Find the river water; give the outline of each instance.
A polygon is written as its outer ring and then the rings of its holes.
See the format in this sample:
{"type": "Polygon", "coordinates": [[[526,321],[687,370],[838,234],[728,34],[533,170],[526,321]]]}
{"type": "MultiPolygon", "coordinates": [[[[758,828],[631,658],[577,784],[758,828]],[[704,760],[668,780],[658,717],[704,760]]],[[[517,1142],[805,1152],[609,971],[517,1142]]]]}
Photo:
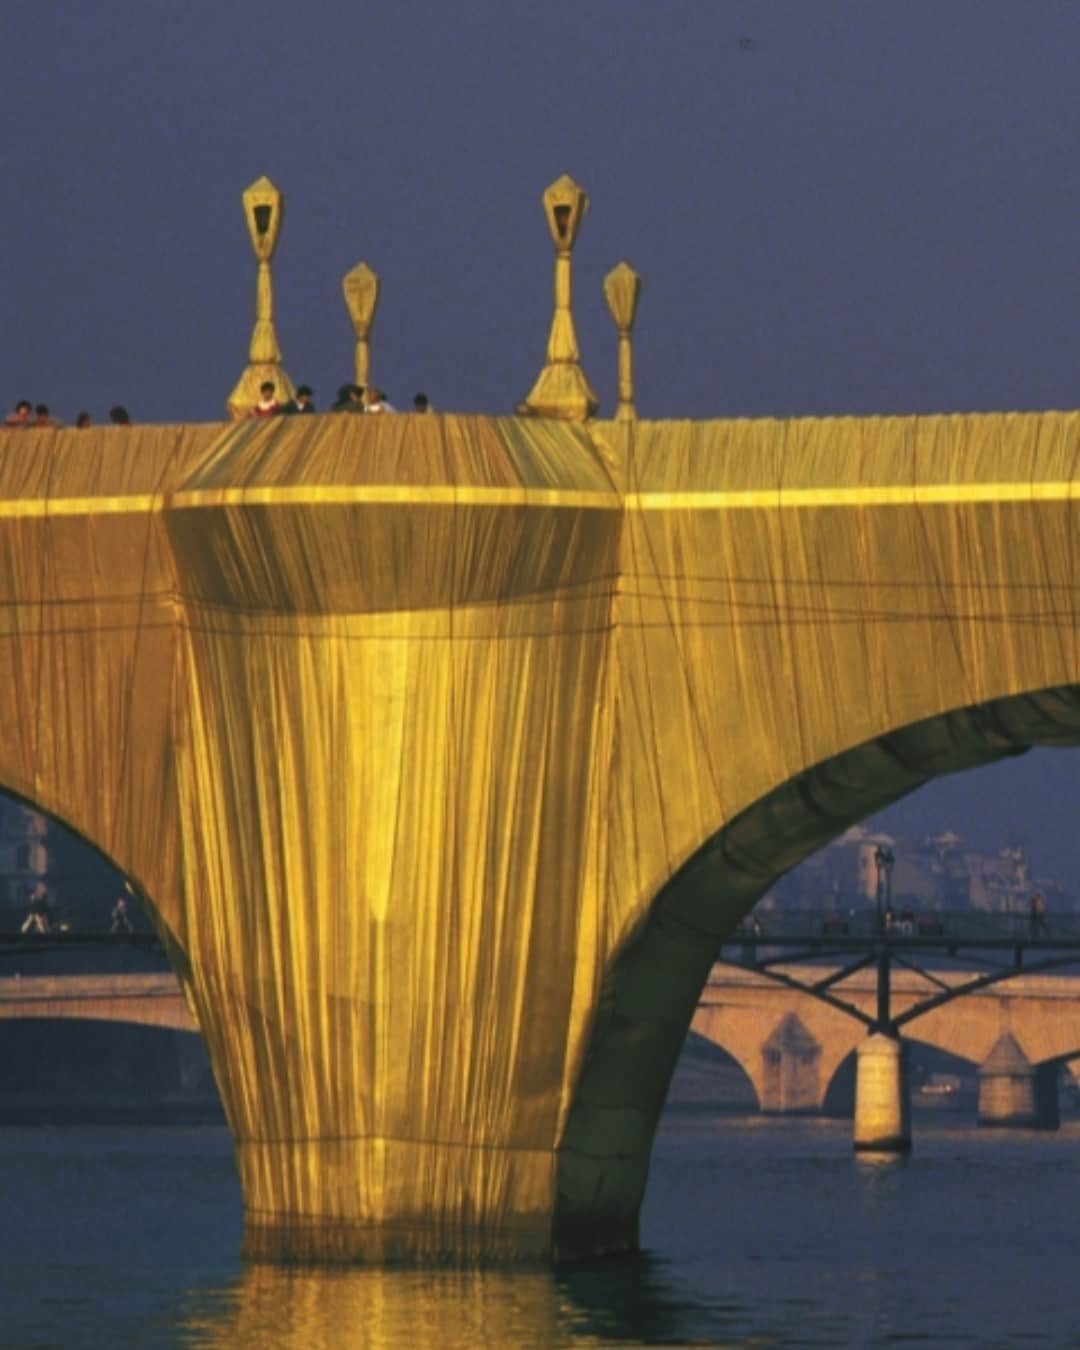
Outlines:
{"type": "Polygon", "coordinates": [[[228,1133],[215,1127],[0,1129],[0,1345],[7,1347],[344,1347],[571,1347],[658,1344],[752,1346],[1080,1346],[1080,1121],[1052,1134],[976,1131],[958,1116],[917,1119],[915,1149],[907,1160],[874,1162],[852,1155],[850,1121],[795,1121],[669,1110],[661,1123],[643,1215],[642,1256],[563,1271],[284,1270],[240,1265],[241,1208],[228,1133]]]}

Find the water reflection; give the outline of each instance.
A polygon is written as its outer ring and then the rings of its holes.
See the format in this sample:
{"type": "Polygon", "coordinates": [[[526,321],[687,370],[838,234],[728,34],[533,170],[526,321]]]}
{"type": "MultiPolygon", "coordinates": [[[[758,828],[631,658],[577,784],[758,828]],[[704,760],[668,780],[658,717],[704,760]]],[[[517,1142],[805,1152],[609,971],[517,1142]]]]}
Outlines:
{"type": "Polygon", "coordinates": [[[883,1152],[859,1151],[853,1153],[858,1175],[865,1178],[886,1177],[893,1177],[907,1168],[911,1160],[911,1153],[907,1151],[901,1152],[883,1152]]]}
{"type": "Polygon", "coordinates": [[[320,1269],[250,1266],[232,1287],[189,1294],[177,1320],[181,1344],[206,1348],[269,1345],[286,1350],[311,1350],[355,1344],[371,1348],[437,1345],[446,1350],[473,1350],[477,1346],[596,1346],[617,1343],[676,1342],[733,1331],[739,1308],[702,1304],[680,1289],[678,1279],[666,1263],[643,1255],[560,1271],[418,1270],[372,1268],[320,1269]]]}
{"type": "Polygon", "coordinates": [[[560,1328],[560,1299],[552,1277],[544,1273],[515,1273],[478,1270],[302,1269],[249,1266],[236,1285],[184,1319],[186,1344],[234,1349],[238,1345],[273,1345],[283,1350],[308,1350],[354,1344],[374,1347],[439,1345],[452,1349],[482,1345],[552,1345],[566,1339],[560,1328]]]}
{"type": "Polygon", "coordinates": [[[740,1329],[747,1310],[732,1298],[704,1298],[686,1283],[673,1263],[644,1252],[632,1257],[567,1268],[555,1277],[561,1291],[564,1323],[575,1335],[575,1344],[611,1344],[619,1341],[667,1344],[729,1338],[740,1329]]]}

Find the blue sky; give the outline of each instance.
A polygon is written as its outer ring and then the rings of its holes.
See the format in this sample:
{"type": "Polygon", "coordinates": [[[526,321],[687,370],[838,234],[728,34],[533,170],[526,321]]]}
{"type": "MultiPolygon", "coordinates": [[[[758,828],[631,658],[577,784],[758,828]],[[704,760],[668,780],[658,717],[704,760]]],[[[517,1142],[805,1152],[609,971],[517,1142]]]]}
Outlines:
{"type": "Polygon", "coordinates": [[[637,332],[641,411],[650,416],[912,411],[1072,406],[1080,356],[1080,151],[1075,83],[1080,7],[1065,0],[766,0],[550,0],[542,6],[507,0],[289,5],[232,0],[229,5],[5,0],[3,277],[8,319],[0,336],[0,368],[9,397],[46,398],[64,416],[123,400],[145,420],[216,418],[245,357],[253,306],[253,265],[238,201],[243,187],[265,172],[286,193],[287,215],[276,262],[279,331],[289,370],[327,395],[350,371],[350,334],[340,295],[340,276],[363,258],[384,278],[373,349],[379,377],[400,400],[424,386],[442,408],[507,411],[530,385],[541,360],[550,308],[550,249],[537,198],[558,173],[572,172],[593,198],[577,252],[576,305],[585,365],[610,409],[614,382],[614,335],[599,291],[603,272],[624,256],[646,279],[637,332]]]}

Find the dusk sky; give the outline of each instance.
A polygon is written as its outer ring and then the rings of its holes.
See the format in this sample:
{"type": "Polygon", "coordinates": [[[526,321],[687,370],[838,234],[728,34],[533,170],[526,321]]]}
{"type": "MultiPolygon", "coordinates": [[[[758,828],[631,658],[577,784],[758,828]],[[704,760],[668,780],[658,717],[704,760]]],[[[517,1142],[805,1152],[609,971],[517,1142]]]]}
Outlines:
{"type": "MultiPolygon", "coordinates": [[[[613,405],[616,342],[600,289],[604,272],[624,258],[645,278],[635,338],[640,412],[652,418],[1076,407],[1080,382],[1080,5],[1073,0],[569,0],[304,4],[4,1],[4,112],[2,398],[46,400],[64,420],[123,401],[138,421],[215,420],[246,361],[256,274],[239,201],[244,186],[267,173],[287,197],[275,268],[278,334],[292,379],[314,384],[321,407],[351,372],[352,339],[339,288],[342,275],[362,259],[380,273],[383,290],[373,335],[373,376],[400,405],[424,388],[439,409],[508,413],[541,366],[551,307],[552,250],[538,201],[546,184],[569,171],[592,197],[575,256],[575,309],[584,365],[608,413],[613,405]]],[[[936,786],[888,814],[895,829],[953,828],[989,845],[1016,838],[1080,892],[1075,752],[1047,753],[936,786]]]]}

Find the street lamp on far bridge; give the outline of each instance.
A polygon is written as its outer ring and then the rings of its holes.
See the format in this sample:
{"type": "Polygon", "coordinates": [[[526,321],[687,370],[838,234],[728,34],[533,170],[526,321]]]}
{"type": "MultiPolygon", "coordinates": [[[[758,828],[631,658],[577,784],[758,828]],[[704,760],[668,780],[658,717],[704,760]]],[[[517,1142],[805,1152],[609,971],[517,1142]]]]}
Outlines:
{"type": "Polygon", "coordinates": [[[876,891],[877,928],[880,933],[886,929],[886,914],[891,914],[892,900],[892,890],[891,875],[896,859],[892,851],[886,845],[879,845],[875,851],[874,858],[877,876],[876,891]]]}

